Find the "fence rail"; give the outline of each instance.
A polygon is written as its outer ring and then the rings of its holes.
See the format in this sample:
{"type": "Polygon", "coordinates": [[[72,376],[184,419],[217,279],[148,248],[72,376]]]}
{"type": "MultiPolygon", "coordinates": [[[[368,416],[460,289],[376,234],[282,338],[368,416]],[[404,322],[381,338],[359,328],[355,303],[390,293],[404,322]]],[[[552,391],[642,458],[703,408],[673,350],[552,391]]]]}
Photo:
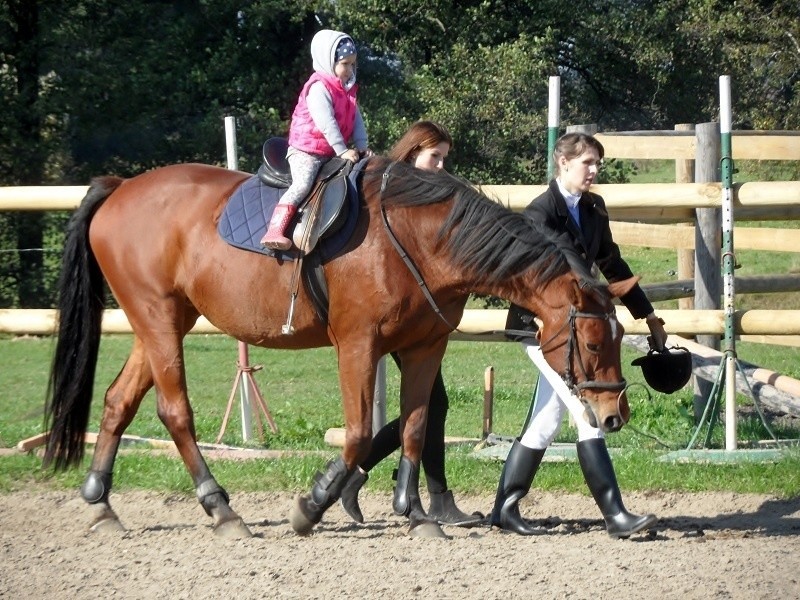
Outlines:
{"type": "MultiPolygon", "coordinates": [[[[693,221],[697,208],[720,208],[722,192],[721,183],[697,183],[606,184],[593,186],[592,191],[603,196],[612,219],[644,221],[654,220],[693,221]]],[[[779,182],[751,182],[735,184],[733,188],[733,202],[738,214],[751,220],[796,218],[800,207],[800,181],[783,181],[779,182]]],[[[29,187],[0,187],[0,210],[23,211],[74,210],[86,192],[87,186],[41,186],[29,187]]],[[[516,211],[520,211],[547,188],[542,185],[484,185],[480,190],[516,211]]]]}
{"type": "MultiPolygon", "coordinates": [[[[592,190],[604,197],[611,217],[615,238],[620,244],[675,248],[681,253],[695,248],[699,228],[684,225],[696,221],[697,211],[720,208],[722,204],[722,183],[609,184],[593,186],[592,190]],[[665,223],[685,223],[680,226],[665,223]]],[[[698,136],[691,125],[679,125],[681,131],[617,132],[596,133],[606,149],[606,157],[632,159],[672,159],[683,169],[698,158],[698,136]]],[[[733,186],[733,202],[737,218],[751,220],[800,219],[800,181],[739,183],[733,186]]],[[[87,186],[0,187],[0,211],[74,210],[87,191],[87,186]]],[[[733,159],[800,160],[800,132],[771,132],[733,131],[733,159]]],[[[761,336],[800,334],[800,311],[744,311],[736,315],[737,333],[761,336]]],[[[718,335],[724,332],[724,316],[720,310],[658,310],[666,319],[670,333],[689,335],[718,335]]],[[[800,252],[800,238],[795,231],[738,227],[736,231],[737,248],[800,252]]],[[[52,332],[56,317],[55,311],[1,310],[0,315],[0,332],[45,334],[52,332]]],[[[468,311],[453,339],[493,339],[477,332],[501,330],[505,322],[505,311],[468,311]]],[[[546,189],[544,185],[485,185],[481,190],[518,212],[546,189]]],[[[104,332],[130,331],[122,311],[107,311],[104,321],[104,332]]],[[[643,323],[632,320],[625,309],[620,308],[619,313],[628,334],[648,333],[643,323]]],[[[202,317],[194,332],[217,332],[202,317]]]]}
{"type": "MultiPolygon", "coordinates": [[[[800,310],[745,310],[736,312],[735,325],[737,334],[782,335],[800,335],[800,310]]],[[[665,320],[668,333],[691,336],[700,334],[719,335],[724,332],[725,323],[724,310],[659,310],[659,314],[665,320]]],[[[451,334],[451,339],[465,341],[502,341],[506,338],[500,333],[505,327],[507,309],[467,309],[456,331],[451,334]]],[[[0,333],[42,335],[53,334],[57,322],[58,312],[54,309],[0,309],[0,333]]],[[[109,309],[103,313],[102,332],[108,334],[124,334],[133,332],[123,310],[109,309]]],[[[644,320],[634,320],[626,308],[618,306],[617,315],[627,334],[639,335],[650,333],[644,320]]],[[[201,316],[191,333],[196,334],[219,334],[223,332],[201,316]]]]}
{"type": "MultiPolygon", "coordinates": [[[[679,130],[612,132],[597,133],[596,137],[603,145],[607,156],[624,159],[660,159],[695,160],[697,148],[695,133],[692,129],[679,130]]],[[[800,160],[800,131],[732,131],[732,159],[737,160],[800,160]]]]}

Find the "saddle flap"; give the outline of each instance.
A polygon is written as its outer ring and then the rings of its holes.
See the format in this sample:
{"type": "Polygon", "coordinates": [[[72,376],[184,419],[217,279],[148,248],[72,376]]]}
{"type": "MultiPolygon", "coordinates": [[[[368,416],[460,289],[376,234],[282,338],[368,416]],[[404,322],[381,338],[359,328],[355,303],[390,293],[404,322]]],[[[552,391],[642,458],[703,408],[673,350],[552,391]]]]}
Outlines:
{"type": "Polygon", "coordinates": [[[304,253],[309,253],[316,245],[320,237],[326,232],[338,229],[335,225],[342,212],[347,194],[347,180],[343,177],[336,177],[327,183],[321,191],[308,202],[300,208],[300,216],[292,234],[293,243],[304,253]]]}
{"type": "Polygon", "coordinates": [[[268,166],[271,170],[280,175],[287,176],[291,173],[286,157],[288,149],[288,139],[281,137],[272,137],[265,142],[262,149],[263,159],[263,163],[268,166]]]}

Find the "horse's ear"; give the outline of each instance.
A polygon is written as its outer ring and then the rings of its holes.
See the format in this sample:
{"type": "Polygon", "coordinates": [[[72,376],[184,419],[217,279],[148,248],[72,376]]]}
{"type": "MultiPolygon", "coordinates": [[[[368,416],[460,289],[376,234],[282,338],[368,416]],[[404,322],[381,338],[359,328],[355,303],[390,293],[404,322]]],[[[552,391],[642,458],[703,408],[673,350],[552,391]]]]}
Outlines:
{"type": "Polygon", "coordinates": [[[629,292],[638,282],[641,278],[638,276],[633,276],[627,279],[608,284],[608,289],[612,296],[618,298],[623,296],[629,292]]]}
{"type": "Polygon", "coordinates": [[[581,310],[583,307],[584,297],[584,293],[582,292],[584,280],[582,279],[572,279],[568,291],[570,304],[581,310]]]}

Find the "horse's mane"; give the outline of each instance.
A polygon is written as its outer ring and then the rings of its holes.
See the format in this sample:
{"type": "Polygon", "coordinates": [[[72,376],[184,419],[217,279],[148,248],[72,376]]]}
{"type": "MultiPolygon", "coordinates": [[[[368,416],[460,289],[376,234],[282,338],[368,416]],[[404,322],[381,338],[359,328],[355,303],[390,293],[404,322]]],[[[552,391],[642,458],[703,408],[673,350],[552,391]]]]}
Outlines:
{"type": "Polygon", "coordinates": [[[385,176],[390,163],[385,159],[377,158],[370,162],[369,176],[380,177],[387,182],[381,196],[385,205],[418,206],[453,200],[452,209],[439,230],[439,239],[446,241],[445,247],[459,264],[492,283],[532,269],[538,283],[545,283],[573,268],[587,281],[594,281],[583,261],[572,249],[550,232],[522,214],[513,211],[485,195],[468,182],[445,172],[435,173],[416,169],[405,163],[393,163],[385,176]]]}

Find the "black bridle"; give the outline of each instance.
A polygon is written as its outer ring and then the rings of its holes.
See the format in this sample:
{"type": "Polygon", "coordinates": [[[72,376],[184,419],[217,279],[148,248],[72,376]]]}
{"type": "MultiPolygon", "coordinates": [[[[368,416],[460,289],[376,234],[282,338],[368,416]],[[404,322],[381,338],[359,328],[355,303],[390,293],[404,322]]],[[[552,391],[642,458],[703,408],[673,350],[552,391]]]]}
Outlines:
{"type": "Polygon", "coordinates": [[[576,319],[581,318],[591,318],[609,321],[615,317],[615,312],[592,312],[580,311],[572,304],[567,318],[563,325],[547,340],[540,344],[540,349],[544,353],[545,347],[552,343],[563,331],[567,327],[569,327],[569,335],[566,342],[567,346],[567,357],[565,373],[561,376],[567,384],[579,398],[582,390],[589,388],[617,391],[623,391],[628,385],[624,378],[618,382],[603,382],[590,379],[583,363],[580,350],[580,346],[577,342],[577,334],[576,319]],[[577,384],[573,368],[573,359],[576,355],[580,366],[581,372],[585,381],[577,384]]]}

